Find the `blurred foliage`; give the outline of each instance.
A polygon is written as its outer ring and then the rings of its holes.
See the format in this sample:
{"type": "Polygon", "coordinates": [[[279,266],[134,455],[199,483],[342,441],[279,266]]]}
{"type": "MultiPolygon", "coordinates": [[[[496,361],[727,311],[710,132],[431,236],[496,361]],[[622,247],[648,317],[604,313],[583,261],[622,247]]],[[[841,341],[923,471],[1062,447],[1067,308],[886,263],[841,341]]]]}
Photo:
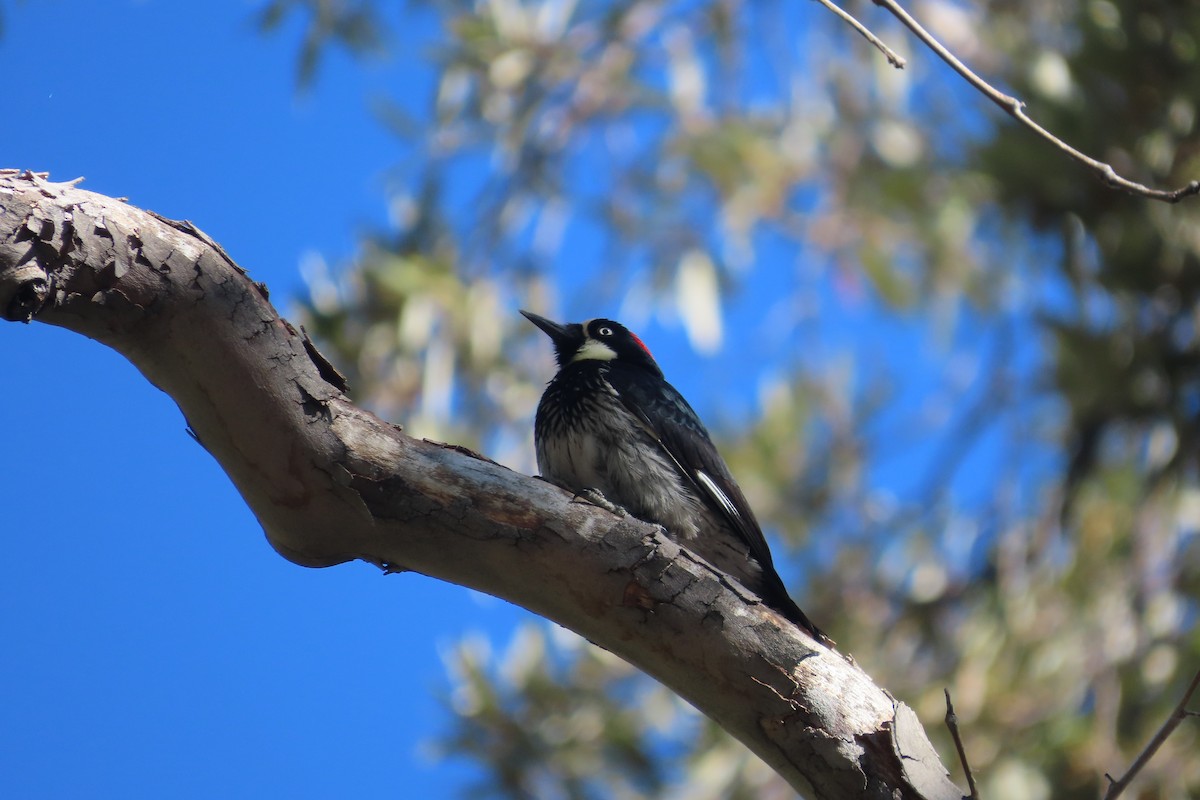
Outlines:
{"type": "Polygon", "coordinates": [[[262,33],[273,33],[280,29],[289,17],[295,16],[303,21],[304,27],[297,63],[297,81],[302,86],[307,86],[313,81],[318,71],[322,55],[331,44],[337,44],[356,54],[362,55],[382,52],[383,43],[380,34],[382,23],[373,0],[361,0],[355,3],[348,0],[269,0],[258,12],[256,24],[262,33]]]}
{"type": "MultiPolygon", "coordinates": [[[[411,148],[391,199],[395,229],[372,235],[350,265],[310,264],[306,323],[349,373],[361,399],[419,434],[456,439],[531,471],[530,414],[551,367],[546,343],[514,313],[522,305],[565,319],[611,314],[662,339],[682,335],[701,357],[666,369],[717,429],[735,473],[777,540],[778,559],[798,579],[800,604],[885,686],[918,709],[950,765],[951,745],[940,729],[943,685],[951,689],[984,797],[1093,798],[1147,740],[1200,664],[1197,596],[1200,591],[1200,347],[1200,205],[1170,206],[1122,195],[1006,119],[867,2],[851,7],[910,62],[900,73],[816,4],[551,0],[410,2],[411,24],[390,31],[394,47],[428,44],[433,90],[426,109],[406,110],[402,88],[380,113],[411,148]]],[[[471,795],[540,798],[789,796],[764,765],[627,666],[561,632],[530,623],[499,656],[470,638],[448,655],[457,721],[442,742],[447,753],[475,760],[491,775],[471,795]]],[[[1200,80],[1200,0],[987,0],[974,4],[928,0],[912,10],[965,61],[1028,101],[1033,116],[1070,143],[1135,179],[1170,189],[1200,176],[1196,115],[1200,80]]],[[[302,76],[327,44],[362,48],[360,25],[383,42],[381,3],[275,0],[262,13],[266,28],[289,13],[311,21],[300,52],[302,76]]],[[[1199,731],[1185,723],[1133,787],[1137,798],[1184,798],[1200,793],[1199,731]]]]}

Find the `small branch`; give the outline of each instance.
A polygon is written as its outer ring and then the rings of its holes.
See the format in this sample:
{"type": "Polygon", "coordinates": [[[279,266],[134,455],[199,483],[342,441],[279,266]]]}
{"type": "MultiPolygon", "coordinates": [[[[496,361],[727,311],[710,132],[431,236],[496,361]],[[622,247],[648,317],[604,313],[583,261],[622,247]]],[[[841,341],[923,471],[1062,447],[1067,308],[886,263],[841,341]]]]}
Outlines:
{"type": "Polygon", "coordinates": [[[1154,755],[1166,740],[1182,722],[1186,717],[1200,717],[1200,712],[1188,710],[1187,706],[1200,684],[1200,671],[1197,671],[1180,701],[1172,713],[1139,755],[1125,774],[1119,780],[1115,780],[1107,772],[1105,776],[1110,785],[1102,800],[1114,800],[1119,797],[1154,755]]]}
{"type": "Polygon", "coordinates": [[[888,61],[897,69],[903,69],[906,64],[905,59],[896,53],[853,16],[829,0],[817,0],[824,6],[852,27],[885,55],[888,61]]]}
{"type": "Polygon", "coordinates": [[[979,800],[978,790],[971,770],[960,734],[957,722],[957,717],[953,707],[949,690],[944,688],[947,709],[945,722],[954,742],[958,755],[968,783],[970,800],[979,800]]]}
{"type": "Polygon", "coordinates": [[[1153,189],[1120,176],[1109,164],[1096,160],[1077,150],[1052,134],[1025,114],[1023,101],[999,91],[965,65],[893,0],[872,0],[875,4],[884,8],[895,16],[932,50],[973,86],[1015,119],[1068,155],[1091,169],[1109,186],[1143,197],[1176,203],[1186,198],[1200,193],[1200,180],[1191,182],[1175,190],[1163,190],[1153,189]]]}

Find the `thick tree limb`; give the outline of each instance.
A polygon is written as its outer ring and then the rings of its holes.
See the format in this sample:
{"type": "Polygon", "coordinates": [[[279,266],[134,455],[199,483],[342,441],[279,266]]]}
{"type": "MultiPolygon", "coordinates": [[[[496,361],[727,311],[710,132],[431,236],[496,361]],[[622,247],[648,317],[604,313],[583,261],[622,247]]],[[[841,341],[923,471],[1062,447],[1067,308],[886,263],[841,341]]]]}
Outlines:
{"type": "Polygon", "coordinates": [[[195,435],[233,480],[278,552],[300,565],[328,566],[355,559],[418,572],[499,596],[564,625],[628,660],[679,693],[749,746],[793,786],[812,798],[961,798],[912,711],[878,687],[850,660],[817,644],[649,525],[579,502],[555,487],[454,447],[414,439],[352,404],[341,392],[336,375],[267,300],[266,291],[188,223],[172,223],[118,201],[26,173],[0,170],[0,315],[9,320],[45,322],[78,332],[115,348],[177,402],[195,435]]]}

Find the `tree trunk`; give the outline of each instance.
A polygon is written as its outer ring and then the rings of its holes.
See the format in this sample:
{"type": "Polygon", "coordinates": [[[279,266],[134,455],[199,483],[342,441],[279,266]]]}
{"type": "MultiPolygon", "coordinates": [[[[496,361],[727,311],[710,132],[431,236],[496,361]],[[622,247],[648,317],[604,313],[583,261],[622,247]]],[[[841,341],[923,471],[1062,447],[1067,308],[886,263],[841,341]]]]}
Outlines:
{"type": "Polygon", "coordinates": [[[626,659],[676,691],[756,752],[796,789],[811,798],[960,798],[912,711],[879,688],[852,661],[816,643],[649,524],[580,502],[551,484],[518,474],[462,448],[412,438],[348,401],[340,378],[303,335],[276,313],[263,286],[252,281],[218,246],[188,223],[173,222],[118,201],[29,173],[0,170],[0,312],[6,320],[45,322],[75,331],[113,347],[177,402],[196,437],[228,473],[280,554],[297,564],[326,567],[359,558],[392,570],[410,570],[492,594],[547,617],[626,659]]]}

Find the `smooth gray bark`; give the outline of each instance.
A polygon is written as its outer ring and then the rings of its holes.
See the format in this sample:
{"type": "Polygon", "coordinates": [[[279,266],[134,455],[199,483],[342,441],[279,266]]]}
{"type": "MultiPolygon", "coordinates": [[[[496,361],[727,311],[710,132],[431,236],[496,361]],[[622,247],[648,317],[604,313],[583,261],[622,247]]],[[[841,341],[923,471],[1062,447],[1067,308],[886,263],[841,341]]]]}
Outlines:
{"type": "Polygon", "coordinates": [[[912,711],[881,689],[849,659],[816,643],[648,524],[579,501],[543,481],[519,474],[461,448],[407,437],[400,428],[354,406],[343,393],[336,373],[268,301],[267,292],[189,223],[172,222],[115,200],[28,173],[0,170],[0,315],[11,321],[39,321],[76,331],[113,347],[177,402],[195,435],[233,480],[278,552],[300,565],[328,566],[354,559],[416,572],[487,592],[547,617],[621,656],[673,689],[752,749],[799,791],[811,798],[960,798],[963,794],[948,776],[912,711]]]}

